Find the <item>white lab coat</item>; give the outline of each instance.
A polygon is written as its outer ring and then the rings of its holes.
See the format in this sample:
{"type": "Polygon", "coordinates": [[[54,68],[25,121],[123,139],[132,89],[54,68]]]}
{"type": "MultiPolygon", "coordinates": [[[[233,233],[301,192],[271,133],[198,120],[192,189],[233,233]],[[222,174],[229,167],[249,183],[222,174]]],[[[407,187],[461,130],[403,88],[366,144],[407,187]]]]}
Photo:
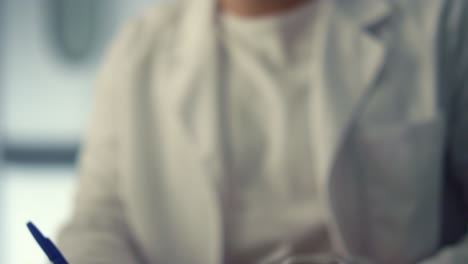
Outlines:
{"type": "MultiPolygon", "coordinates": [[[[313,147],[321,151],[317,161],[320,177],[325,177],[331,218],[329,225],[333,243],[341,254],[366,256],[380,264],[412,263],[437,264],[468,264],[468,239],[463,240],[467,224],[465,199],[468,195],[468,76],[468,5],[466,0],[333,0],[319,74],[322,90],[314,95],[319,103],[311,105],[311,114],[322,126],[311,132],[311,142],[320,141],[313,147]]],[[[218,182],[226,167],[223,143],[223,119],[219,109],[219,81],[217,43],[214,36],[215,0],[172,1],[158,5],[130,23],[113,45],[99,79],[96,106],[91,127],[82,151],[80,177],[73,217],[60,234],[60,245],[73,264],[222,264],[223,235],[218,182]]]]}

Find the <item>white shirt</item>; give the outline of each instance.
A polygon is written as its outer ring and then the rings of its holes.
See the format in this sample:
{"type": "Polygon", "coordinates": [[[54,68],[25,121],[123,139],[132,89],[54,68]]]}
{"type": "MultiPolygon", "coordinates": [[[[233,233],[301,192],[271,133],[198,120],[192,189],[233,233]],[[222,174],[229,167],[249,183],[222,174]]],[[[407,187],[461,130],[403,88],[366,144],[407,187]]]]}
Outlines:
{"type": "Polygon", "coordinates": [[[254,263],[290,243],[299,244],[307,239],[308,252],[328,250],[328,245],[325,225],[326,217],[325,205],[320,197],[309,135],[311,130],[309,113],[310,93],[319,87],[310,82],[311,67],[316,63],[316,52],[322,36],[318,27],[325,16],[321,11],[318,1],[311,1],[302,6],[278,15],[258,18],[244,18],[225,13],[221,18],[220,36],[225,55],[223,63],[228,103],[227,107],[232,155],[232,175],[228,175],[229,201],[225,215],[226,221],[226,253],[233,263],[254,263]],[[269,133],[273,129],[277,133],[269,133]]]}

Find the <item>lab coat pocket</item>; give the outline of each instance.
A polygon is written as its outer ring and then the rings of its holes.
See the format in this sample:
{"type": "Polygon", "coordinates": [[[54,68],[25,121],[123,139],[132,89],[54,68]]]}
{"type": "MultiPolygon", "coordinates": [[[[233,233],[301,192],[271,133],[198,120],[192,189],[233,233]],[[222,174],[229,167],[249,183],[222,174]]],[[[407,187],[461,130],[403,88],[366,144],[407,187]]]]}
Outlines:
{"type": "Polygon", "coordinates": [[[373,237],[380,238],[379,243],[374,243],[375,251],[384,255],[399,254],[406,252],[425,254],[430,250],[427,243],[437,240],[438,228],[439,203],[444,139],[444,119],[438,115],[421,121],[402,121],[387,123],[363,123],[357,130],[356,137],[366,199],[369,217],[372,223],[369,227],[373,237]]]}
{"type": "Polygon", "coordinates": [[[404,181],[408,183],[412,181],[418,182],[422,181],[427,182],[429,174],[434,174],[437,164],[441,164],[441,157],[443,144],[444,120],[439,114],[433,117],[419,121],[407,121],[407,120],[382,123],[363,123],[358,129],[357,137],[359,150],[358,152],[365,163],[364,165],[370,169],[368,172],[379,178],[384,175],[390,178],[387,180],[404,181]]]}

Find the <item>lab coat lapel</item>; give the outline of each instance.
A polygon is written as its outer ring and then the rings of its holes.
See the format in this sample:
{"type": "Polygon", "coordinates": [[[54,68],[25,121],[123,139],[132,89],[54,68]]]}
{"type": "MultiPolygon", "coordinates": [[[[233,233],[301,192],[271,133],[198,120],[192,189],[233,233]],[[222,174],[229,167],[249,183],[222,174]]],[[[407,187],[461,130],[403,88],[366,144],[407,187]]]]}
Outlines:
{"type": "Polygon", "coordinates": [[[345,143],[348,129],[359,113],[360,108],[374,88],[373,84],[381,70],[386,54],[386,46],[370,30],[372,26],[379,24],[390,15],[390,8],[385,1],[367,0],[339,0],[331,2],[327,26],[324,35],[324,42],[320,51],[319,74],[313,74],[319,81],[320,85],[312,93],[311,116],[315,125],[312,131],[313,147],[317,152],[316,158],[320,177],[325,188],[332,216],[332,237],[336,245],[343,254],[348,254],[347,248],[358,246],[356,234],[360,219],[358,218],[359,200],[359,193],[352,185],[344,186],[344,184],[356,182],[352,174],[339,173],[343,170],[333,170],[338,165],[337,158],[345,143]]]}
{"type": "Polygon", "coordinates": [[[171,179],[167,179],[168,184],[168,198],[172,204],[168,210],[172,215],[166,217],[179,225],[179,230],[174,230],[173,235],[165,241],[178,254],[171,254],[171,259],[166,263],[186,263],[213,264],[221,262],[222,244],[222,237],[219,200],[217,196],[215,177],[221,173],[221,165],[218,140],[218,120],[217,89],[219,85],[217,53],[214,17],[215,1],[205,0],[184,1],[182,21],[177,35],[178,41],[173,54],[171,60],[162,67],[167,67],[164,86],[169,89],[165,94],[164,100],[159,100],[165,105],[158,108],[168,112],[161,114],[162,118],[166,119],[165,124],[169,124],[170,128],[166,128],[173,144],[171,148],[170,161],[171,179]],[[191,168],[190,171],[183,171],[179,167],[191,168]],[[181,162],[191,163],[181,166],[181,162]],[[184,193],[180,192],[183,187],[184,193]]]}
{"type": "MultiPolygon", "coordinates": [[[[214,181],[213,177],[223,170],[213,164],[223,164],[218,160],[222,156],[216,146],[220,141],[216,132],[219,125],[218,109],[216,104],[219,84],[218,49],[215,37],[215,1],[205,0],[193,0],[185,2],[186,8],[180,34],[181,39],[176,48],[175,63],[168,72],[167,83],[171,90],[165,99],[167,111],[179,113],[180,127],[178,133],[182,133],[188,151],[203,164],[200,175],[183,196],[178,198],[183,204],[179,207],[188,209],[176,214],[187,216],[186,225],[193,239],[203,239],[203,243],[198,243],[198,248],[190,250],[193,254],[185,256],[178,256],[175,262],[184,263],[190,259],[190,263],[215,263],[221,261],[223,240],[221,226],[214,181]],[[196,216],[204,219],[207,226],[199,227],[189,222],[192,210],[185,205],[189,200],[193,208],[204,206],[210,207],[209,214],[196,216]],[[202,235],[209,229],[210,236],[202,235]]],[[[335,164],[334,160],[342,144],[349,126],[366,96],[371,91],[372,84],[379,72],[386,53],[385,46],[364,27],[381,22],[388,14],[389,8],[383,1],[369,0],[339,0],[332,2],[332,11],[325,34],[318,78],[322,89],[318,89],[311,105],[312,116],[320,126],[312,131],[314,149],[320,150],[316,156],[321,178],[345,177],[331,173],[335,164]]],[[[344,215],[332,205],[332,225],[338,245],[345,248],[353,242],[353,236],[346,233],[359,219],[351,219],[354,215],[344,215]],[[346,219],[351,223],[344,228],[338,219],[346,219]]],[[[352,193],[346,197],[347,205],[353,207],[357,202],[356,193],[352,193]]],[[[172,180],[174,187],[188,184],[185,177],[172,180]]],[[[171,244],[189,245],[181,238],[174,238],[171,244]]],[[[332,190],[328,196],[336,195],[332,190]]]]}

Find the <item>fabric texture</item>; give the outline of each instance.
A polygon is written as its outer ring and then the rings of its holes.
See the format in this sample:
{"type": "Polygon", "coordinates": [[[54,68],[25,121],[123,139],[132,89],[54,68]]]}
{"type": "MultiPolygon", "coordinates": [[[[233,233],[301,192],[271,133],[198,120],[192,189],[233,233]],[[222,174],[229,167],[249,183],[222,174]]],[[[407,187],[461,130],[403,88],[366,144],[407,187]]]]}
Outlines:
{"type": "MultiPolygon", "coordinates": [[[[412,1],[332,0],[325,35],[321,38],[323,50],[316,56],[318,68],[311,67],[310,83],[321,88],[309,94],[308,124],[310,135],[313,176],[323,184],[327,215],[326,223],[333,248],[344,257],[363,257],[377,264],[464,264],[468,262],[466,231],[467,157],[468,105],[466,72],[468,68],[467,45],[468,2],[463,0],[416,0],[412,1]],[[443,185],[446,180],[453,184],[443,185]]],[[[80,172],[73,215],[61,233],[58,245],[71,263],[90,264],[174,264],[223,264],[225,236],[221,181],[231,170],[219,89],[223,83],[214,19],[216,12],[213,0],[176,0],[161,3],[130,22],[113,44],[100,74],[93,119],[80,156],[80,172]]],[[[267,137],[281,138],[280,130],[271,129],[267,137]]],[[[268,97],[273,109],[281,107],[281,102],[268,97]]],[[[279,164],[274,159],[272,170],[279,164]]]]}
{"type": "Polygon", "coordinates": [[[321,195],[310,149],[314,144],[310,143],[309,114],[310,94],[315,89],[319,89],[310,77],[312,67],[318,67],[316,58],[324,35],[326,9],[322,6],[327,2],[312,1],[281,14],[256,18],[247,18],[224,13],[218,20],[220,48],[222,49],[221,68],[227,105],[227,116],[229,132],[233,155],[233,168],[232,175],[225,175],[225,181],[230,194],[229,205],[225,209],[227,259],[234,263],[257,263],[285,245],[291,246],[298,245],[305,240],[309,241],[309,253],[327,253],[331,251],[325,225],[326,213],[324,199],[321,195]],[[271,130],[277,131],[279,137],[271,137],[271,130]],[[272,104],[271,100],[276,100],[279,104],[272,104]]]}

